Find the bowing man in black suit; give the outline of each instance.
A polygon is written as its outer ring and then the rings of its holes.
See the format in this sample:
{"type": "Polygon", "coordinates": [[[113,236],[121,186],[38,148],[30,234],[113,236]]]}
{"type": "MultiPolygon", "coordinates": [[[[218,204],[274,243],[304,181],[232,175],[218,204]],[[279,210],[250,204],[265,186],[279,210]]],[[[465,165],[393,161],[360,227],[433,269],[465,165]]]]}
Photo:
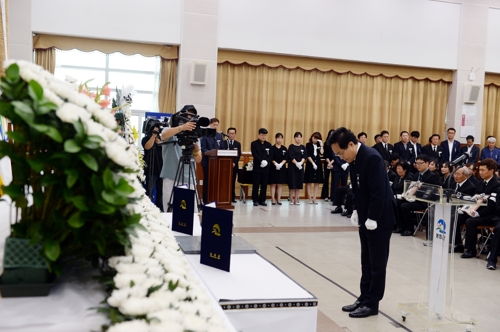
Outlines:
{"type": "Polygon", "coordinates": [[[374,147],[379,153],[385,161],[386,159],[388,162],[390,157],[393,152],[394,147],[389,142],[389,132],[385,130],[383,130],[380,135],[381,135],[381,142],[376,144],[374,147]]]}
{"type": "Polygon", "coordinates": [[[235,187],[236,177],[238,173],[239,168],[238,164],[240,159],[241,153],[241,146],[240,142],[236,141],[235,138],[237,131],[235,127],[231,127],[227,129],[227,134],[228,138],[224,142],[223,149],[231,150],[235,150],[238,152],[238,156],[233,158],[233,169],[232,192],[232,203],[236,203],[235,187]]]}
{"type": "Polygon", "coordinates": [[[384,294],[386,277],[386,270],[389,253],[390,239],[395,222],[394,210],[395,202],[382,158],[376,151],[358,142],[355,135],[348,129],[342,127],[335,130],[328,139],[328,143],[336,155],[350,163],[350,167],[354,200],[351,222],[359,228],[359,234],[361,245],[361,258],[362,274],[360,284],[361,296],[351,305],[344,306],[341,310],[350,312],[349,317],[360,318],[378,314],[379,303],[384,294]]]}
{"type": "Polygon", "coordinates": [[[444,141],[440,144],[443,149],[443,162],[450,162],[460,157],[460,142],[456,140],[454,140],[454,138],[456,131],[454,128],[448,128],[447,133],[447,137],[448,139],[444,141]]]}
{"type": "Polygon", "coordinates": [[[467,145],[461,148],[461,154],[465,153],[466,152],[471,156],[467,158],[465,162],[468,163],[474,163],[474,164],[478,161],[479,157],[479,149],[478,147],[474,145],[474,136],[470,135],[466,137],[467,145]]]}
{"type": "Polygon", "coordinates": [[[413,149],[409,149],[414,147],[413,146],[409,141],[409,133],[406,131],[402,131],[400,134],[400,141],[394,144],[394,152],[392,153],[396,153],[400,156],[400,161],[407,162],[409,165],[412,155],[413,149]]]}
{"type": "Polygon", "coordinates": [[[254,206],[262,205],[267,207],[266,200],[267,185],[270,166],[272,162],[273,156],[272,145],[266,140],[268,132],[266,128],[260,128],[259,131],[258,139],[251,143],[251,151],[253,158],[253,174],[252,197],[254,206]],[[259,186],[260,188],[260,195],[259,192],[259,186]]]}
{"type": "MultiPolygon", "coordinates": [[[[403,230],[400,234],[402,236],[411,236],[414,232],[413,228],[412,213],[414,211],[427,209],[427,203],[419,201],[415,201],[411,202],[406,202],[402,203],[400,209],[401,213],[403,230]]],[[[424,154],[420,154],[417,158],[415,163],[418,171],[417,173],[413,174],[413,181],[418,181],[423,182],[428,184],[439,185],[439,178],[437,174],[429,170],[429,157],[424,154]]]]}
{"type": "Polygon", "coordinates": [[[486,206],[480,206],[476,211],[472,211],[472,216],[466,213],[459,215],[457,222],[457,227],[455,235],[455,252],[459,252],[463,250],[461,246],[460,236],[457,237],[457,233],[460,234],[460,227],[465,223],[466,227],[465,246],[466,251],[461,256],[461,258],[471,258],[476,256],[477,232],[477,226],[494,226],[493,218],[495,217],[496,207],[496,196],[497,192],[500,187],[500,180],[495,176],[495,172],[497,169],[497,165],[496,161],[490,158],[486,158],[479,163],[479,172],[480,176],[483,180],[476,187],[475,194],[482,194],[489,195],[486,206]]]}
{"type": "MultiPolygon", "coordinates": [[[[221,133],[216,133],[216,137],[211,137],[203,136],[201,139],[201,150],[203,154],[202,164],[204,177],[203,180],[203,200],[205,204],[208,203],[208,188],[210,184],[208,180],[209,176],[209,167],[208,169],[209,161],[208,163],[209,157],[205,155],[205,153],[214,149],[223,149],[223,139],[221,133]]],[[[209,127],[213,129],[217,129],[220,121],[216,118],[211,118],[209,127]]]]}
{"type": "Polygon", "coordinates": [[[422,153],[425,154],[431,158],[433,158],[437,159],[440,165],[443,161],[444,157],[443,150],[442,146],[438,145],[439,144],[440,136],[439,134],[433,134],[430,139],[430,144],[422,148],[422,153]]]}

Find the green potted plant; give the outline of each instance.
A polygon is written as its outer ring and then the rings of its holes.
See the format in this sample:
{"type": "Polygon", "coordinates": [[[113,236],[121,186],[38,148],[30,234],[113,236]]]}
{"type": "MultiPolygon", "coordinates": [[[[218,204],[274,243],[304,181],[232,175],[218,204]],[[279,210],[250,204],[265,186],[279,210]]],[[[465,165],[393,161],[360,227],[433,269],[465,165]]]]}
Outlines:
{"type": "MultiPolygon", "coordinates": [[[[70,261],[85,259],[97,262],[100,257],[109,257],[123,254],[125,248],[130,245],[129,235],[134,234],[141,216],[132,203],[144,194],[136,175],[140,168],[136,149],[127,144],[116,132],[116,122],[110,110],[104,109],[95,102],[101,95],[93,99],[81,93],[69,83],[58,80],[40,67],[28,62],[19,61],[8,63],[5,74],[0,83],[0,114],[8,119],[13,125],[14,130],[7,133],[9,141],[0,141],[0,158],[9,157],[12,164],[12,182],[2,188],[5,194],[9,196],[16,209],[15,222],[12,226],[9,242],[24,239],[30,245],[37,245],[39,249],[35,250],[46,263],[48,271],[57,275],[61,273],[63,265],[70,261]]],[[[3,281],[8,280],[11,272],[7,266],[4,270],[3,281]]]]}

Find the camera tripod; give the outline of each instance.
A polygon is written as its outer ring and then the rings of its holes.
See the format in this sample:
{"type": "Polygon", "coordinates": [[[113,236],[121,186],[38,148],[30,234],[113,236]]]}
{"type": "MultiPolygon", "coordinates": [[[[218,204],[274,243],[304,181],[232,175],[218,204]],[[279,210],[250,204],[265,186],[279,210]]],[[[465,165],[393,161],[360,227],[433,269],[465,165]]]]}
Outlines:
{"type": "MultiPolygon", "coordinates": [[[[188,180],[187,184],[189,190],[192,184],[194,186],[196,203],[200,212],[202,208],[200,196],[198,190],[198,181],[196,171],[196,167],[194,159],[192,157],[192,151],[183,150],[182,156],[180,157],[177,168],[173,187],[174,188],[180,185],[185,185],[184,181],[185,167],[188,167],[188,180]]],[[[173,188],[172,190],[168,203],[167,212],[172,212],[173,208],[172,204],[173,200],[173,188]]]]}

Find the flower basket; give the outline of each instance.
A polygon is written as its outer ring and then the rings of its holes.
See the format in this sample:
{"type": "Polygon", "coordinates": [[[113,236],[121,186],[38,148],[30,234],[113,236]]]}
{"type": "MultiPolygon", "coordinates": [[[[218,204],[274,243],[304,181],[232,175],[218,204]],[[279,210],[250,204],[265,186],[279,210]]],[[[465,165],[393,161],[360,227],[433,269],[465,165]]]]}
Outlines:
{"type": "Polygon", "coordinates": [[[41,244],[30,245],[30,240],[10,237],[6,240],[3,262],[4,270],[1,280],[0,293],[2,297],[46,296],[48,295],[54,280],[54,276],[49,273],[46,259],[40,253],[44,250],[41,244]]]}

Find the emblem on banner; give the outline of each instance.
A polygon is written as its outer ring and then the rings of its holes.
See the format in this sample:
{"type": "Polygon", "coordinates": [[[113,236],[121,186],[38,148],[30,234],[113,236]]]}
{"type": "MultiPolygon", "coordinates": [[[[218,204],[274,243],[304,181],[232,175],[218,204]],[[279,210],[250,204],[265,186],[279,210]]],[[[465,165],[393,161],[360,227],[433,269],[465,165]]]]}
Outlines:
{"type": "Polygon", "coordinates": [[[216,236],[221,236],[220,230],[220,226],[218,224],[214,224],[214,225],[212,229],[212,233],[216,236]]]}
{"type": "Polygon", "coordinates": [[[181,209],[186,210],[187,208],[187,204],[185,200],[181,200],[180,205],[181,209]]]}
{"type": "Polygon", "coordinates": [[[437,222],[436,233],[436,238],[443,240],[445,239],[446,231],[446,224],[444,220],[442,219],[441,219],[437,222]]]}

